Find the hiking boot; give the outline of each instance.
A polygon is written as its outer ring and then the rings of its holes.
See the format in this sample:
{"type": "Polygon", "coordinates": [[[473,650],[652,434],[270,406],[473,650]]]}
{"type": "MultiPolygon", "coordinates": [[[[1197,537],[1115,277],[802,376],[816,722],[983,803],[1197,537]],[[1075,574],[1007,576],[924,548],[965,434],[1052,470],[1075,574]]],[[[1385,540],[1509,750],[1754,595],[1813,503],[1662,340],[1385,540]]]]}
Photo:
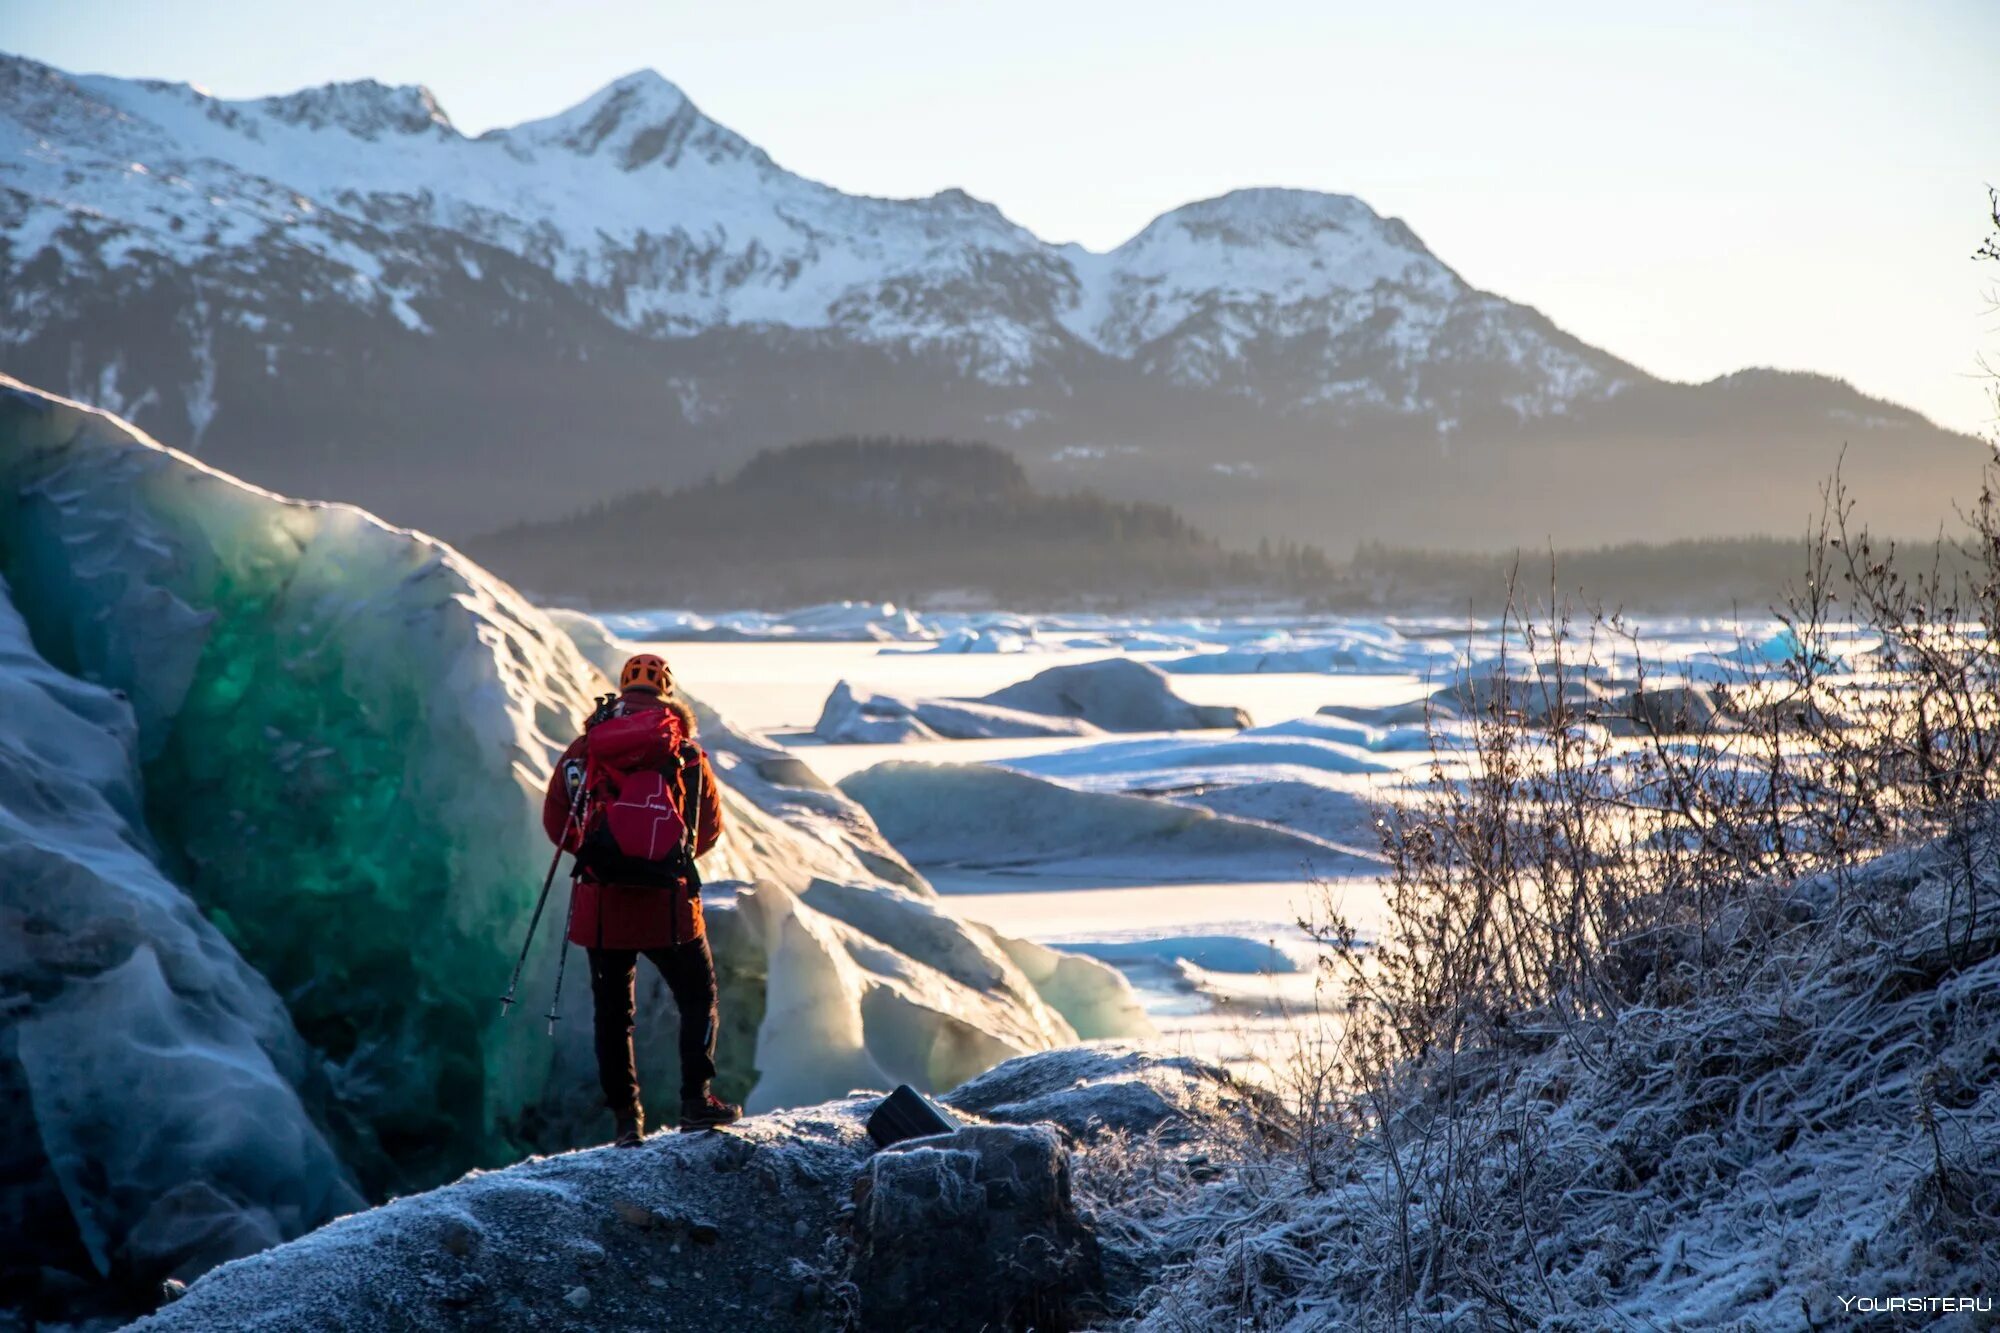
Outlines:
{"type": "Polygon", "coordinates": [[[721,1100],[705,1088],[700,1094],[683,1097],[680,1124],[681,1130],[718,1128],[739,1120],[742,1115],[742,1107],[721,1100]]]}
{"type": "Polygon", "coordinates": [[[643,1113],[636,1111],[628,1115],[621,1114],[617,1118],[617,1126],[614,1146],[618,1148],[637,1148],[643,1143],[644,1137],[643,1113]]]}

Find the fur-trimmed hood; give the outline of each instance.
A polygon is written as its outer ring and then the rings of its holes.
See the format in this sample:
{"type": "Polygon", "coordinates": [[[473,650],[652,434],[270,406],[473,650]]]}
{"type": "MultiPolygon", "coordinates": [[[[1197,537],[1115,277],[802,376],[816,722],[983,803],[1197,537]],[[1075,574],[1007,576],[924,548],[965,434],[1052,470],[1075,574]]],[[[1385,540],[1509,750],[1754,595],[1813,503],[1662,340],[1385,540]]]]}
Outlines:
{"type": "Polygon", "coordinates": [[[676,693],[670,692],[663,697],[644,690],[627,690],[619,698],[630,709],[660,707],[675,716],[681,724],[683,735],[691,740],[698,734],[697,718],[691,706],[676,693]]]}
{"type": "Polygon", "coordinates": [[[676,693],[670,693],[663,697],[662,703],[666,710],[674,714],[681,722],[684,735],[690,739],[696,738],[698,731],[698,725],[695,713],[691,706],[676,693]]]}

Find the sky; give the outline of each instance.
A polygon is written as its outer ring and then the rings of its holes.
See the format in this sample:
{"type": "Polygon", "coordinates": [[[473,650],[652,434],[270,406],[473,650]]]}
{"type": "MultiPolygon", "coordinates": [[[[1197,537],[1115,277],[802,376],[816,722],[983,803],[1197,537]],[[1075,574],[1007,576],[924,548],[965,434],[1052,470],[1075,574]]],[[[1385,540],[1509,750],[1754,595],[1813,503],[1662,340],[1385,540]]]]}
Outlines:
{"type": "Polygon", "coordinates": [[[2000,265],[1970,259],[1986,232],[1986,186],[2000,184],[2000,3],[1990,0],[1616,4],[1422,0],[1392,5],[1316,1],[1050,0],[667,3],[381,0],[276,7],[260,0],[0,0],[0,48],[73,71],[177,79],[240,98],[358,77],[427,85],[468,134],[552,114],[635,68],[654,68],[784,166],[851,192],[908,197],[960,186],[1046,238],[1109,249],[1170,208],[1246,185],[1281,185],[1349,193],[1410,224],[1438,256],[1475,284],[1537,307],[1575,335],[1669,379],[1700,380],[1752,365],[1823,371],[1963,430],[1993,434],[1997,409],[1979,357],[2000,363],[2000,265]]]}

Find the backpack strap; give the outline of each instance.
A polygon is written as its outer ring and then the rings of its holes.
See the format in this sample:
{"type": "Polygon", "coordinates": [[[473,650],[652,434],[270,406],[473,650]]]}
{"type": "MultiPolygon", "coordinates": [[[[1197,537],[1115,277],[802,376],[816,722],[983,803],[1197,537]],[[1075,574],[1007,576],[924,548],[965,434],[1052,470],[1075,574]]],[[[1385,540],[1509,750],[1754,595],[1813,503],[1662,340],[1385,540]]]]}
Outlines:
{"type": "Polygon", "coordinates": [[[686,776],[683,818],[689,892],[698,893],[702,885],[696,863],[703,792],[702,787],[703,764],[700,748],[691,740],[685,740],[679,753],[683,772],[686,776]]]}

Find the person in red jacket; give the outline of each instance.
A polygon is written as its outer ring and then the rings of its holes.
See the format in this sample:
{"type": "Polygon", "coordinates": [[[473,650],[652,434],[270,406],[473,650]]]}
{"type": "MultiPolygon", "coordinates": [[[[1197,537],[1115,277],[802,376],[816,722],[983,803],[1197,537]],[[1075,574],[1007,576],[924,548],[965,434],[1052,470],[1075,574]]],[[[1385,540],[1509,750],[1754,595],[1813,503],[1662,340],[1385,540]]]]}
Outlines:
{"type": "MultiPolygon", "coordinates": [[[[702,914],[698,878],[691,873],[667,885],[604,882],[581,864],[576,868],[568,940],[587,949],[593,994],[595,1051],[604,1097],[616,1120],[616,1145],[635,1148],[644,1139],[644,1121],[633,1046],[637,957],[643,953],[660,972],[678,1005],[682,1129],[713,1127],[738,1120],[742,1108],[716,1098],[709,1085],[714,1076],[718,1018],[717,983],[702,914]]],[[[697,858],[712,848],[721,831],[720,805],[709,759],[693,741],[697,726],[692,711],[675,693],[666,662],[653,654],[631,657],[620,673],[620,695],[591,721],[658,713],[659,761],[673,800],[692,836],[691,854],[697,858]]],[[[556,843],[576,851],[582,835],[572,818],[573,798],[589,766],[589,726],[565,751],[549,781],[543,812],[545,832],[556,843]]]]}

